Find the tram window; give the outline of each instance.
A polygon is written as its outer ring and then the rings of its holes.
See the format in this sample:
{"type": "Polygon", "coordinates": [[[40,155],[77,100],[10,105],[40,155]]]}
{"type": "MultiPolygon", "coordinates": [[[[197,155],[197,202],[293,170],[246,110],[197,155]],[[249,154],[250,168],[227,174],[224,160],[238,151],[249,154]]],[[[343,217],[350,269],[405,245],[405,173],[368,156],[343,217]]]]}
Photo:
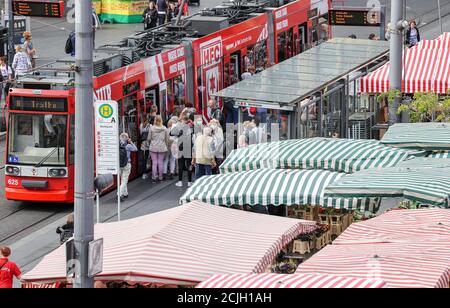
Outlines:
{"type": "Polygon", "coordinates": [[[65,158],[67,123],[67,117],[63,115],[45,114],[47,115],[39,114],[28,115],[13,113],[10,116],[9,144],[8,151],[8,163],[17,163],[35,165],[65,165],[66,160],[65,158]]]}

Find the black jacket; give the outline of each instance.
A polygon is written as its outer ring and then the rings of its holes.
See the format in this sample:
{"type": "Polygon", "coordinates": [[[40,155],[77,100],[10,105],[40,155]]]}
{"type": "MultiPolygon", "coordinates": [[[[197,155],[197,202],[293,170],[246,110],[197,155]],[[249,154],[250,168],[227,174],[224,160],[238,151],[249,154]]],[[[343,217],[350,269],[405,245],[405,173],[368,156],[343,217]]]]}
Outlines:
{"type": "Polygon", "coordinates": [[[154,27],[157,25],[158,17],[158,11],[155,7],[154,9],[146,8],[142,16],[143,16],[143,21],[146,26],[154,27]]]}
{"type": "MultiPolygon", "coordinates": [[[[410,38],[411,32],[411,28],[409,28],[406,33],[406,37],[405,40],[407,46],[411,45],[410,38]]],[[[417,41],[419,42],[421,41],[420,32],[418,28],[416,26],[417,34],[417,41]]]]}

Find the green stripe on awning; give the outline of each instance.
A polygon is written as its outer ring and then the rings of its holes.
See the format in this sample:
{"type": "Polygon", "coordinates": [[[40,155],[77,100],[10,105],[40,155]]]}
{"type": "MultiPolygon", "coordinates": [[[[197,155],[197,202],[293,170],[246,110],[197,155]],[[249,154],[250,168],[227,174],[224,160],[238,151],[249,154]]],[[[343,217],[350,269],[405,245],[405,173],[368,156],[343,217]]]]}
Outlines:
{"type": "Polygon", "coordinates": [[[272,205],[276,206],[285,205],[289,206],[296,205],[308,205],[351,210],[377,211],[379,206],[378,200],[362,198],[324,198],[324,187],[347,175],[340,173],[322,170],[292,170],[270,169],[261,169],[252,171],[225,174],[203,177],[195,182],[193,186],[186,192],[180,200],[181,204],[197,200],[216,205],[226,206],[241,205],[272,205]]]}
{"type": "Polygon", "coordinates": [[[371,197],[401,197],[424,204],[448,208],[450,201],[450,167],[433,167],[433,163],[426,164],[422,167],[418,166],[414,167],[414,159],[409,162],[410,168],[407,163],[402,167],[384,168],[365,170],[347,176],[329,185],[325,190],[325,196],[334,198],[371,197]]]}
{"type": "Polygon", "coordinates": [[[382,140],[381,143],[398,148],[410,148],[441,151],[450,150],[450,123],[399,123],[401,124],[396,124],[389,128],[382,140]]]}
{"type": "Polygon", "coordinates": [[[394,166],[409,157],[409,152],[401,149],[396,149],[383,145],[378,141],[372,140],[331,139],[324,138],[291,140],[259,144],[236,150],[232,152],[220,167],[222,173],[246,171],[266,168],[277,169],[318,169],[349,173],[370,168],[394,166]]]}
{"type": "Polygon", "coordinates": [[[429,155],[428,157],[442,159],[450,159],[450,151],[437,151],[439,152],[434,152],[429,155]]]}

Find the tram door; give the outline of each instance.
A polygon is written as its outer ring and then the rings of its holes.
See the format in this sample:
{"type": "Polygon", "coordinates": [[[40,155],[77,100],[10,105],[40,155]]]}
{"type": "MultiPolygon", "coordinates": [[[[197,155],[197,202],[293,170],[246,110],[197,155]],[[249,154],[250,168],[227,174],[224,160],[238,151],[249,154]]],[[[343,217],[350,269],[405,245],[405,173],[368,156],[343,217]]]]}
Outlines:
{"type": "Polygon", "coordinates": [[[241,74],[241,54],[239,51],[232,54],[228,57],[224,58],[225,65],[224,66],[224,86],[225,88],[230,86],[238,82],[239,82],[241,74]]]}
{"type": "MultiPolygon", "coordinates": [[[[129,96],[125,97],[119,102],[120,117],[120,133],[127,133],[129,137],[135,145],[139,143],[139,131],[138,108],[138,104],[137,93],[129,96]]],[[[133,178],[137,176],[138,164],[138,153],[132,153],[132,160],[131,164],[133,169],[131,176],[133,178]]]]}
{"type": "Polygon", "coordinates": [[[288,30],[279,34],[278,35],[278,62],[281,62],[286,60],[290,58],[294,55],[294,32],[292,28],[288,30]]]}
{"type": "Polygon", "coordinates": [[[306,50],[307,42],[307,38],[306,40],[307,34],[307,23],[300,25],[298,29],[298,35],[297,33],[295,48],[296,46],[296,54],[299,54],[305,51],[306,50]]]}

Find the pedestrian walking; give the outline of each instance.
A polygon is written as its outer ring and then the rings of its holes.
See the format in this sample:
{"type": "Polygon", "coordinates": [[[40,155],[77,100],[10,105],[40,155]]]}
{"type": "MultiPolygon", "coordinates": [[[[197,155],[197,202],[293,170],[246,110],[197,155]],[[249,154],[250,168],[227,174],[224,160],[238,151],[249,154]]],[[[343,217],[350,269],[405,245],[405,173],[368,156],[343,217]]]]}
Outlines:
{"type": "Polygon", "coordinates": [[[6,102],[6,97],[8,94],[11,83],[11,82],[13,78],[12,68],[8,65],[7,60],[5,56],[1,56],[0,59],[0,75],[1,79],[0,88],[0,100],[1,102],[4,96],[6,102]]]}
{"type": "Polygon", "coordinates": [[[97,30],[100,26],[100,21],[98,16],[96,12],[95,4],[93,2],[92,4],[92,27],[93,43],[93,47],[95,50],[95,44],[96,32],[97,30]]]}
{"type": "Polygon", "coordinates": [[[148,30],[156,27],[157,25],[159,16],[158,15],[158,10],[154,1],[150,1],[148,6],[143,13],[144,30],[148,30]]]}
{"type": "Polygon", "coordinates": [[[150,130],[152,126],[149,121],[149,117],[146,115],[144,115],[144,119],[143,123],[140,124],[140,137],[141,145],[140,152],[141,164],[143,172],[142,179],[145,180],[148,178],[148,165],[150,154],[150,149],[148,141],[148,137],[150,130]]]}
{"type": "Polygon", "coordinates": [[[67,216],[67,219],[66,224],[63,225],[58,227],[56,231],[60,238],[60,243],[61,245],[65,243],[68,240],[73,237],[74,231],[74,214],[72,213],[67,216]]]}
{"type": "Polygon", "coordinates": [[[416,45],[421,41],[420,32],[418,28],[417,29],[417,24],[415,20],[413,20],[410,22],[410,26],[406,33],[406,43],[410,48],[416,45]]]}
{"type": "Polygon", "coordinates": [[[31,33],[28,31],[27,31],[23,33],[23,45],[22,47],[25,52],[29,57],[32,69],[33,67],[33,70],[36,66],[37,52],[33,45],[31,33]]]}
{"type": "Polygon", "coordinates": [[[121,176],[120,195],[120,200],[122,201],[128,198],[128,191],[127,184],[128,186],[129,177],[131,173],[131,152],[137,152],[138,150],[136,146],[132,141],[127,133],[122,133],[120,136],[120,172],[121,176]]]}
{"type": "Polygon", "coordinates": [[[164,168],[164,159],[168,151],[169,139],[169,134],[167,128],[163,126],[163,122],[161,116],[157,114],[154,124],[151,128],[149,133],[148,140],[150,148],[150,153],[152,161],[152,182],[155,183],[163,180],[164,168]]]}
{"type": "Polygon", "coordinates": [[[13,280],[15,276],[19,280],[21,277],[21,272],[17,264],[9,260],[11,253],[11,248],[3,246],[5,247],[0,247],[0,289],[11,288],[13,287],[13,280]]]}
{"type": "Polygon", "coordinates": [[[195,167],[195,179],[197,180],[206,175],[212,175],[212,169],[216,167],[216,162],[214,158],[214,148],[213,144],[212,131],[211,127],[205,127],[203,130],[203,134],[199,135],[195,140],[193,161],[192,162],[195,167]]]}
{"type": "Polygon", "coordinates": [[[156,105],[152,105],[150,109],[148,117],[148,121],[150,125],[154,125],[155,119],[157,115],[158,109],[156,105]]]}
{"type": "Polygon", "coordinates": [[[181,116],[181,120],[177,124],[170,132],[170,136],[176,138],[176,142],[178,150],[178,152],[174,155],[177,160],[178,168],[178,181],[176,184],[177,187],[183,187],[183,171],[187,170],[188,182],[188,186],[189,188],[192,184],[192,129],[189,124],[190,120],[188,115],[183,111],[181,116]]]}
{"type": "Polygon", "coordinates": [[[14,69],[15,75],[16,78],[21,75],[22,75],[31,70],[32,66],[28,54],[24,51],[23,46],[17,44],[16,49],[16,54],[15,54],[13,59],[12,68],[14,69]]]}
{"type": "Polygon", "coordinates": [[[158,12],[158,22],[160,26],[164,24],[165,24],[167,15],[168,7],[167,0],[157,0],[156,4],[158,12]]]}

